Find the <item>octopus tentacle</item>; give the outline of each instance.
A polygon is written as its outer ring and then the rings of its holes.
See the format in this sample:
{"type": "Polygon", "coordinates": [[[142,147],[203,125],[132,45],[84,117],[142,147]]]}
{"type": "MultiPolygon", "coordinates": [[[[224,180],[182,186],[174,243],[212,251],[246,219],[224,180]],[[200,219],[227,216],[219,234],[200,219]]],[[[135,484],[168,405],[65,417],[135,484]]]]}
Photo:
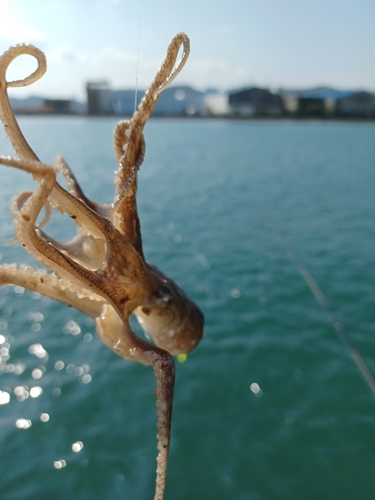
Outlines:
{"type": "Polygon", "coordinates": [[[82,266],[53,246],[50,241],[40,237],[40,233],[35,227],[37,218],[53,188],[56,181],[54,169],[50,166],[42,163],[23,159],[19,160],[8,157],[0,157],[0,164],[23,170],[43,178],[35,191],[22,206],[13,203],[13,212],[16,217],[16,231],[19,240],[26,250],[47,267],[56,273],[57,277],[64,277],[69,288],[84,287],[86,293],[99,293],[108,300],[115,303],[117,308],[121,306],[116,302],[121,301],[125,297],[114,297],[117,286],[112,284],[115,276],[123,278],[125,290],[131,286],[132,280],[136,283],[140,280],[147,288],[147,269],[136,251],[114,227],[111,223],[91,210],[73,196],[72,201],[74,206],[68,210],[77,213],[82,212],[92,224],[96,224],[102,238],[106,238],[107,246],[107,255],[105,264],[96,272],[91,271],[82,266]],[[136,275],[126,276],[129,267],[133,268],[136,275]]]}
{"type": "MultiPolygon", "coordinates": [[[[0,117],[3,122],[7,135],[10,140],[17,155],[21,158],[29,160],[39,161],[38,157],[26,140],[19,126],[12,110],[7,92],[8,87],[18,87],[30,85],[42,77],[46,71],[47,66],[45,56],[43,52],[31,44],[20,44],[12,47],[0,57],[0,117]],[[30,75],[21,80],[9,81],[6,80],[6,70],[14,59],[21,55],[26,55],[34,56],[38,63],[37,69],[30,75]]],[[[72,203],[73,196],[62,188],[56,181],[50,196],[52,205],[57,205],[67,213],[70,211],[63,209],[70,203],[72,203]]],[[[39,181],[41,179],[36,170],[33,174],[34,180],[39,181]]],[[[85,225],[85,221],[80,222],[79,218],[76,222],[80,225],[85,225]]],[[[91,226],[91,230],[95,232],[95,226],[91,226]]]]}
{"type": "MultiPolygon", "coordinates": [[[[38,228],[40,229],[44,227],[50,222],[52,214],[52,208],[50,204],[47,199],[47,201],[44,206],[45,212],[45,213],[44,217],[41,222],[38,223],[38,228]]],[[[15,197],[13,205],[22,206],[30,197],[33,193],[34,192],[26,191],[20,193],[15,197]]],[[[13,217],[16,214],[12,213],[13,217]]]]}
{"type": "Polygon", "coordinates": [[[168,353],[149,344],[135,335],[128,323],[123,322],[112,306],[106,304],[102,310],[102,315],[96,319],[97,330],[104,343],[120,356],[139,362],[145,365],[152,365],[157,382],[156,389],[157,423],[158,431],[157,437],[158,443],[157,470],[155,500],[162,500],[164,495],[165,482],[171,431],[171,423],[175,373],[174,358],[168,353]]]}
{"type": "Polygon", "coordinates": [[[77,199],[81,200],[84,204],[90,208],[103,217],[107,218],[113,206],[112,204],[101,204],[94,202],[87,197],[84,193],[74,174],[69,166],[60,154],[56,159],[56,169],[64,176],[69,189],[69,193],[77,199]]]}
{"type": "MultiPolygon", "coordinates": [[[[45,215],[41,222],[38,223],[38,227],[39,229],[47,225],[51,219],[52,213],[52,208],[49,202],[47,201],[44,207],[45,209],[45,215]]],[[[13,206],[19,206],[23,205],[28,198],[32,195],[32,192],[22,192],[14,198],[13,202],[13,206]]],[[[4,246],[8,246],[18,241],[17,235],[6,242],[4,246]]],[[[14,218],[16,213],[12,212],[14,218]]]]}
{"type": "MultiPolygon", "coordinates": [[[[122,126],[115,141],[116,154],[118,155],[122,149],[125,152],[120,162],[119,176],[123,172],[130,177],[131,170],[136,164],[139,151],[142,141],[143,129],[154,108],[157,101],[162,91],[169,86],[176,77],[186,63],[190,50],[190,44],[189,39],[186,34],[180,33],[173,38],[167,50],[167,55],[154,80],[145,94],[137,110],[130,121],[122,126]],[[183,45],[184,51],[180,60],[176,63],[178,54],[181,47],[183,45]],[[120,136],[126,141],[122,144],[118,142],[120,136]]],[[[122,207],[121,203],[125,198],[120,196],[119,200],[116,203],[111,215],[117,212],[121,212],[122,207]]],[[[123,185],[123,181],[116,179],[115,183],[120,186],[123,185]]]]}
{"type": "Polygon", "coordinates": [[[145,124],[150,115],[161,92],[167,88],[174,80],[183,68],[188,58],[190,51],[190,43],[189,39],[185,33],[178,33],[172,40],[169,45],[165,59],[154,80],[143,98],[138,108],[138,112],[134,114],[133,120],[140,124],[145,124]],[[183,49],[183,53],[180,60],[176,63],[178,54],[182,45],[183,49]]]}
{"type": "Polygon", "coordinates": [[[71,240],[68,242],[61,242],[54,239],[47,235],[43,231],[39,230],[40,236],[66,255],[76,262],[87,269],[94,271],[99,269],[104,263],[107,251],[106,246],[106,241],[100,238],[96,238],[91,235],[80,232],[71,240]]]}
{"type": "Polygon", "coordinates": [[[38,158],[24,137],[15,118],[13,111],[11,107],[7,91],[8,87],[18,87],[27,86],[33,83],[42,77],[46,71],[47,67],[46,60],[44,53],[31,44],[20,44],[12,47],[1,56],[0,63],[0,116],[3,122],[7,135],[11,142],[17,154],[21,158],[26,158],[34,160],[38,160],[38,158]],[[30,55],[36,58],[38,65],[36,70],[31,74],[22,80],[6,81],[6,71],[11,62],[20,55],[30,55]]]}
{"type": "Polygon", "coordinates": [[[144,260],[140,223],[138,215],[136,199],[137,187],[137,173],[144,159],[146,146],[143,135],[142,135],[136,159],[134,165],[129,169],[130,165],[125,159],[125,155],[119,159],[120,168],[116,176],[118,196],[111,214],[111,220],[114,225],[126,238],[134,247],[144,260]]]}
{"type": "MultiPolygon", "coordinates": [[[[40,261],[59,276],[68,276],[69,284],[69,288],[78,283],[80,287],[84,286],[88,286],[89,291],[93,286],[91,282],[92,278],[89,271],[83,268],[53,247],[53,246],[39,237],[36,227],[36,220],[47,199],[53,188],[56,181],[54,169],[50,166],[39,162],[23,159],[13,159],[9,157],[0,157],[0,164],[20,169],[43,178],[36,190],[27,198],[26,202],[21,205],[17,205],[17,198],[13,204],[12,211],[16,218],[16,230],[17,236],[20,242],[28,252],[33,254],[36,259],[40,261]]],[[[101,293],[98,287],[95,291],[101,293]]],[[[101,218],[95,214],[96,218],[101,218]]]]}
{"type": "Polygon", "coordinates": [[[143,256],[140,227],[136,205],[136,175],[145,155],[145,145],[143,135],[143,129],[154,108],[157,101],[162,91],[170,85],[182,69],[186,62],[190,51],[190,42],[186,34],[180,33],[174,37],[168,48],[166,57],[154,80],[147,91],[131,120],[120,123],[115,132],[115,150],[120,166],[115,181],[117,192],[119,196],[111,213],[110,217],[115,226],[133,243],[141,255],[143,256]],[[176,63],[178,54],[182,45],[184,50],[181,59],[176,63]]]}
{"type": "Polygon", "coordinates": [[[61,286],[61,282],[54,274],[50,274],[44,269],[36,269],[30,266],[22,265],[18,269],[16,264],[5,264],[0,267],[0,286],[17,285],[32,291],[35,291],[52,299],[61,302],[78,309],[89,316],[95,319],[100,315],[104,302],[100,296],[82,297],[79,292],[68,289],[61,286]]]}
{"type": "MultiPolygon", "coordinates": [[[[119,162],[123,156],[127,159],[128,165],[120,165],[119,175],[125,170],[126,174],[130,175],[129,166],[135,165],[143,133],[143,129],[153,110],[160,94],[172,83],[184,66],[190,53],[190,43],[189,39],[185,33],[180,33],[172,39],[169,45],[165,59],[154,80],[149,87],[131,120],[120,122],[115,132],[115,151],[119,162]],[[183,46],[184,50],[180,60],[176,63],[179,50],[183,46]]],[[[121,186],[121,182],[116,179],[115,183],[121,186]]]]}
{"type": "MultiPolygon", "coordinates": [[[[128,181],[131,171],[125,171],[125,165],[122,164],[128,145],[132,122],[128,120],[123,120],[117,124],[114,134],[114,144],[116,157],[120,167],[116,174],[115,183],[117,195],[120,195],[124,188],[124,184],[128,181]]],[[[142,134],[136,159],[135,163],[133,166],[135,171],[138,171],[144,159],[146,151],[146,146],[143,134],[142,134]]]]}

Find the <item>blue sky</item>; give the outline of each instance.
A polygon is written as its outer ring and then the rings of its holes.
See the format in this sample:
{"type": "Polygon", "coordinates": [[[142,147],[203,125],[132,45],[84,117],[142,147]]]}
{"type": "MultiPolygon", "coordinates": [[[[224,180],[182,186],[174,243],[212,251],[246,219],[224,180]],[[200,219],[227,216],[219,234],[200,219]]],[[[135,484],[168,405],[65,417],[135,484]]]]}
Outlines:
{"type": "MultiPolygon", "coordinates": [[[[22,97],[32,94],[43,95],[51,97],[84,98],[84,82],[88,79],[108,79],[114,88],[134,88],[136,80],[138,55],[139,50],[138,81],[141,89],[149,84],[162,61],[169,41],[178,31],[185,31],[191,39],[192,52],[187,65],[175,83],[189,84],[199,89],[215,87],[223,90],[248,85],[266,86],[273,88],[306,88],[319,85],[330,85],[341,89],[364,88],[375,91],[375,0],[115,0],[0,0],[0,53],[13,44],[24,42],[35,44],[47,54],[48,72],[41,80],[29,88],[12,90],[12,95],[22,97]]],[[[23,56],[9,68],[8,79],[23,77],[35,67],[32,58],[23,56]]]]}

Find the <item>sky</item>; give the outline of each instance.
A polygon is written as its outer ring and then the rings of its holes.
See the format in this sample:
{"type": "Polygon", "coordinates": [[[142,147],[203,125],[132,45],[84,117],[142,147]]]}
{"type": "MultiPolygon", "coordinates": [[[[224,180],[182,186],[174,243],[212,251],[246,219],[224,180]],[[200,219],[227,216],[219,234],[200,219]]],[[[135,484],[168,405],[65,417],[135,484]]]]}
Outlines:
{"type": "MultiPolygon", "coordinates": [[[[135,88],[137,82],[140,89],[147,88],[163,60],[169,41],[180,31],[187,32],[191,41],[191,54],[186,66],[174,84],[188,84],[197,89],[215,88],[225,90],[249,86],[259,86],[277,90],[281,88],[302,89],[325,85],[341,89],[366,89],[375,92],[375,0],[31,0],[0,0],[0,54],[15,43],[32,43],[45,52],[48,65],[47,74],[31,87],[12,89],[11,96],[18,97],[37,95],[53,98],[68,98],[85,99],[85,81],[107,79],[113,89],[135,88]]],[[[35,69],[35,60],[29,56],[22,56],[12,63],[7,73],[7,80],[23,78],[35,69]]]]}

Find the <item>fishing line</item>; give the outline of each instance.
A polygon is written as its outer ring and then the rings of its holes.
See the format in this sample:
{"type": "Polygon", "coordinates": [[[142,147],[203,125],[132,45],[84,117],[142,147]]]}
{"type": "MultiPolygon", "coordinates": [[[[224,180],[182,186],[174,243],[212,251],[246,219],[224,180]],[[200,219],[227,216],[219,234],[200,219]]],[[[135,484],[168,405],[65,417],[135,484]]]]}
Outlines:
{"type": "Polygon", "coordinates": [[[373,396],[375,397],[375,380],[362,356],[356,347],[348,332],[334,311],[325,295],[315,279],[305,264],[300,258],[283,233],[282,229],[275,221],[266,209],[261,202],[256,201],[270,227],[271,227],[278,237],[281,244],[286,250],[291,260],[295,265],[318,302],[325,311],[328,317],[339,337],[347,348],[352,359],[356,365],[368,386],[373,396]]]}
{"type": "Polygon", "coordinates": [[[137,105],[138,105],[137,101],[138,97],[138,83],[139,69],[140,49],[141,32],[142,16],[142,0],[140,0],[139,24],[138,40],[137,61],[136,71],[135,92],[134,113],[137,109],[137,105]]]}

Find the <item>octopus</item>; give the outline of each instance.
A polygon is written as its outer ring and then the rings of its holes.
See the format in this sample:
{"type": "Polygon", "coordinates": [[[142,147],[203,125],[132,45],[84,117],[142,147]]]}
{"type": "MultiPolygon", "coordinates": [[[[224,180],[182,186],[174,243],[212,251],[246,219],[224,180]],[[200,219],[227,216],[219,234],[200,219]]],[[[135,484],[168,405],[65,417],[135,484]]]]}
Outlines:
{"type": "Polygon", "coordinates": [[[0,58],[0,116],[17,157],[0,156],[0,164],[29,173],[37,184],[35,191],[22,192],[13,200],[11,210],[15,226],[16,240],[45,268],[35,268],[28,265],[5,264],[0,267],[0,286],[17,285],[36,292],[76,308],[94,319],[97,332],[103,343],[121,357],[152,367],[156,380],[157,434],[157,452],[155,500],[162,500],[164,496],[170,439],[175,372],[174,355],[187,353],[196,347],[203,335],[204,316],[201,311],[172,280],[155,266],[147,262],[143,253],[141,233],[136,201],[137,185],[137,174],[145,156],[144,128],[162,91],[170,85],[186,63],[191,48],[187,34],[179,33],[171,41],[164,61],[131,119],[119,122],[114,133],[114,148],[119,168],[115,175],[115,196],[112,204],[98,204],[85,195],[72,170],[62,157],[58,155],[54,166],[42,163],[24,137],[13,113],[7,93],[8,88],[26,86],[40,79],[46,71],[46,59],[44,53],[33,45],[23,44],[10,47],[0,58]],[[71,241],[61,242],[50,237],[46,231],[53,208],[70,217],[76,225],[76,233],[71,241]],[[37,60],[37,69],[22,80],[6,81],[6,71],[13,59],[25,54],[32,56],[37,60]],[[144,340],[132,330],[129,320],[133,313],[147,335],[144,340]],[[56,181],[57,174],[61,174],[66,181],[66,190],[56,181]],[[181,47],[182,55],[178,58],[181,47]]]}

